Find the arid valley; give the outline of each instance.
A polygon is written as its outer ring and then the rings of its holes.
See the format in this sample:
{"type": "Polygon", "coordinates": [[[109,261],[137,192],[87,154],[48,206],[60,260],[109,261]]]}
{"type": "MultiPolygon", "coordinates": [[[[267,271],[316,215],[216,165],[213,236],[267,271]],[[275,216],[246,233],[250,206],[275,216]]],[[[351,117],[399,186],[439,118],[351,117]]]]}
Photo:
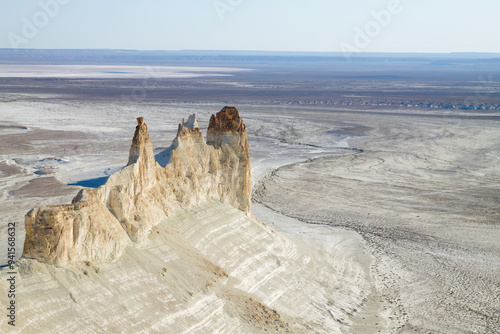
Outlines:
{"type": "Polygon", "coordinates": [[[343,57],[324,58],[315,55],[261,54],[173,54],[91,51],[86,54],[47,52],[0,51],[0,302],[2,318],[8,319],[8,223],[15,223],[17,327],[0,322],[1,333],[262,333],[500,333],[500,62],[465,56],[360,57],[348,63],[343,57]],[[121,240],[107,250],[115,235],[107,230],[94,249],[84,248],[62,254],[36,243],[53,230],[29,232],[25,227],[25,215],[33,208],[70,203],[84,187],[105,203],[89,216],[102,209],[118,227],[121,240]],[[123,190],[119,196],[133,211],[122,220],[112,199],[113,187],[127,189],[129,171],[145,190],[147,183],[155,183],[141,201],[123,190]],[[233,147],[234,136],[218,123],[221,134],[210,134],[219,111],[226,106],[237,107],[239,132],[238,148],[233,147]],[[247,136],[251,171],[246,171],[244,146],[247,136]],[[26,252],[25,234],[35,233],[29,244],[30,252],[26,252]],[[153,147],[144,149],[142,134],[153,147]],[[138,159],[129,159],[129,152],[138,151],[138,159]],[[148,210],[137,208],[143,200],[148,210]]]}

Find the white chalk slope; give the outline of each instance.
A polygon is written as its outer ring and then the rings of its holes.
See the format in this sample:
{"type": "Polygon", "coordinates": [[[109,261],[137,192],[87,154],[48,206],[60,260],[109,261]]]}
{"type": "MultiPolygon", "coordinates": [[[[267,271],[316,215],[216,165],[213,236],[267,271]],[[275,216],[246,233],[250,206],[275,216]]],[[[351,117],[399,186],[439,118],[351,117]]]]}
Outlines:
{"type": "MultiPolygon", "coordinates": [[[[63,268],[23,259],[19,264],[21,275],[18,284],[18,323],[13,333],[109,333],[113,332],[134,333],[250,333],[263,331],[332,333],[340,332],[342,325],[351,323],[348,314],[359,308],[370,291],[369,274],[370,257],[364,255],[351,239],[338,238],[329,245],[327,250],[289,239],[278,234],[266,225],[229,205],[216,201],[209,201],[189,209],[179,209],[154,228],[145,248],[127,247],[122,257],[115,262],[83,263],[63,268]]],[[[6,295],[0,294],[1,310],[5,314],[6,295]]],[[[2,321],[2,332],[7,329],[2,321]]]]}

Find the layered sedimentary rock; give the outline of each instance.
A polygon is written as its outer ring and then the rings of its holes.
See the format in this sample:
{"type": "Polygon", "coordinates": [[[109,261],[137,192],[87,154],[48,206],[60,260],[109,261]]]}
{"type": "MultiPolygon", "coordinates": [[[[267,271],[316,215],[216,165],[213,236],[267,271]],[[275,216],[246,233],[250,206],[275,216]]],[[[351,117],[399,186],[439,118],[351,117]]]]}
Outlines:
{"type": "Polygon", "coordinates": [[[249,215],[251,198],[250,157],[245,125],[241,119],[236,108],[226,107],[211,118],[206,143],[194,115],[179,125],[177,136],[170,147],[155,158],[147,127],[142,117],[137,119],[137,125],[131,147],[127,166],[109,177],[106,183],[97,189],[82,189],[70,205],[48,206],[33,209],[25,216],[26,234],[23,256],[54,264],[64,264],[71,261],[86,261],[118,258],[125,246],[133,244],[144,245],[153,226],[157,225],[175,208],[195,205],[207,200],[218,200],[232,205],[249,215]]]}
{"type": "MultiPolygon", "coordinates": [[[[365,252],[362,238],[353,232],[332,232],[331,227],[307,226],[268,211],[260,212],[267,219],[278,222],[300,240],[281,235],[250,214],[250,159],[245,127],[235,108],[226,108],[211,118],[206,143],[194,116],[182,121],[172,145],[155,156],[145,119],[139,118],[126,166],[112,176],[98,189],[82,189],[71,204],[36,208],[26,215],[27,234],[23,258],[16,263],[20,279],[16,288],[18,322],[15,328],[0,323],[0,332],[23,333],[78,333],[82,332],[113,333],[157,332],[162,333],[334,333],[349,332],[352,316],[366,305],[377,323],[389,324],[399,317],[369,301],[381,294],[372,293],[372,260],[365,252]],[[65,265],[63,269],[48,264],[65,265]]],[[[0,268],[0,290],[7,290],[9,274],[0,268]]],[[[6,294],[0,294],[0,307],[6,317],[10,301],[6,294]]]]}
{"type": "MultiPolygon", "coordinates": [[[[126,247],[117,261],[90,261],[71,263],[62,269],[36,261],[23,258],[16,263],[20,279],[16,288],[16,312],[18,316],[15,328],[0,321],[0,333],[170,333],[174,334],[235,333],[340,333],[352,319],[350,315],[362,306],[370,291],[370,270],[371,262],[361,247],[362,238],[353,232],[344,231],[339,234],[321,226],[306,227],[298,222],[287,219],[284,225],[303,239],[288,238],[230,205],[213,200],[186,208],[175,209],[151,231],[144,247],[126,247]]],[[[0,314],[5,318],[9,301],[6,294],[0,294],[0,314]]],[[[7,270],[0,269],[0,290],[8,292],[7,270]]],[[[384,315],[374,320],[382,323],[392,314],[384,308],[384,315]]],[[[345,330],[341,333],[362,333],[363,331],[345,330]]]]}
{"type": "Polygon", "coordinates": [[[111,258],[115,258],[120,255],[124,247],[131,244],[126,232],[122,229],[117,219],[96,196],[87,196],[86,200],[79,201],[75,204],[41,207],[32,210],[25,216],[26,237],[24,247],[23,256],[40,260],[49,263],[63,263],[71,259],[78,260],[111,258]]]}
{"type": "Polygon", "coordinates": [[[232,107],[225,107],[219,113],[211,116],[207,133],[207,144],[217,148],[221,148],[226,156],[232,156],[233,152],[236,156],[233,160],[235,164],[234,168],[239,172],[231,174],[231,179],[226,180],[226,184],[237,191],[235,198],[239,199],[238,207],[239,209],[249,213],[250,209],[251,187],[251,179],[250,156],[249,147],[247,137],[246,128],[236,108],[232,107]]]}

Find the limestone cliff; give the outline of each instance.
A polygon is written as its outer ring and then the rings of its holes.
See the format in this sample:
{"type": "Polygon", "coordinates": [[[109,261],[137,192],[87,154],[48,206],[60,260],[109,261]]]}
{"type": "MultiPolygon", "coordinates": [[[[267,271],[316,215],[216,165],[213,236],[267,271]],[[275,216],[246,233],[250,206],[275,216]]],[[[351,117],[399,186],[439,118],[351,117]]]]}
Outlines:
{"type": "Polygon", "coordinates": [[[221,148],[226,156],[230,156],[234,153],[237,157],[233,160],[235,164],[234,168],[237,172],[230,175],[232,179],[226,179],[225,184],[236,190],[236,198],[240,200],[237,204],[239,209],[244,211],[248,214],[250,212],[251,192],[251,179],[250,156],[249,147],[247,137],[246,128],[236,108],[232,107],[225,107],[219,113],[211,116],[207,133],[207,144],[211,145],[216,148],[221,148]]]}
{"type": "Polygon", "coordinates": [[[155,157],[147,126],[142,117],[137,119],[138,124],[132,142],[127,166],[109,177],[106,183],[97,189],[82,189],[70,205],[47,206],[33,209],[25,216],[26,234],[23,256],[54,264],[64,264],[71,261],[86,261],[118,258],[126,246],[133,244],[144,245],[153,226],[159,224],[174,208],[195,205],[208,200],[218,200],[232,205],[249,215],[251,198],[250,157],[245,125],[241,119],[236,108],[226,107],[210,119],[206,144],[194,114],[179,125],[177,136],[169,148],[155,157]]]}

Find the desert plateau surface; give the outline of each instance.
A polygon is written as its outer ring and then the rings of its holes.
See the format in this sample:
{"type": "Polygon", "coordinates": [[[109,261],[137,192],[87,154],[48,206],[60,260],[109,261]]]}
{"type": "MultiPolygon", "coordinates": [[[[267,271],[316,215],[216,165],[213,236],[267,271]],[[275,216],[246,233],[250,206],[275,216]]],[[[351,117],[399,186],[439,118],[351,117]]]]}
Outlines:
{"type": "Polygon", "coordinates": [[[458,56],[364,57],[348,62],[342,57],[278,54],[213,54],[93,51],[89,52],[0,50],[0,317],[1,333],[500,333],[500,65],[494,60],[458,56]],[[15,265],[9,266],[9,227],[15,226],[15,265]],[[8,325],[11,301],[15,300],[15,326],[8,325]],[[8,296],[14,286],[15,298],[8,296]]]}

